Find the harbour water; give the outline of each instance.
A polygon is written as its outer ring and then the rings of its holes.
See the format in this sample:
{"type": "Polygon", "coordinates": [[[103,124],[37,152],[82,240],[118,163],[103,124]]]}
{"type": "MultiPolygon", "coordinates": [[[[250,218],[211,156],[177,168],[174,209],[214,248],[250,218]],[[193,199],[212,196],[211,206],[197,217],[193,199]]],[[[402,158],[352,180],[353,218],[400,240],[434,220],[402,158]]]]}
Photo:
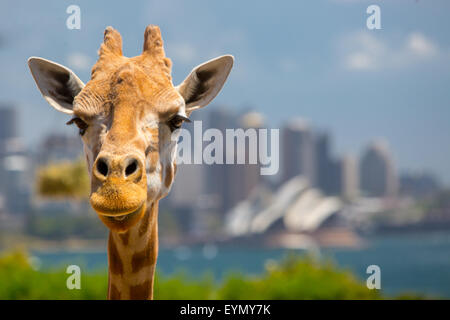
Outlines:
{"type": "MultiPolygon", "coordinates": [[[[389,296],[404,293],[416,293],[434,297],[450,298],[450,231],[435,231],[437,232],[412,233],[366,237],[366,246],[357,249],[337,248],[328,248],[320,250],[320,258],[333,260],[339,267],[350,270],[363,281],[369,276],[366,272],[368,265],[378,265],[381,270],[381,281],[382,291],[389,296]]],[[[166,275],[181,271],[198,278],[206,273],[212,274],[216,280],[220,280],[229,272],[236,271],[248,274],[259,274],[263,272],[265,264],[268,260],[279,260],[293,250],[256,248],[237,246],[218,247],[214,245],[192,247],[179,247],[174,249],[160,248],[158,260],[158,271],[166,275]]],[[[83,270],[106,270],[107,260],[106,252],[75,251],[77,252],[56,251],[58,252],[33,252],[42,269],[66,266],[72,264],[80,265],[83,270]]]]}

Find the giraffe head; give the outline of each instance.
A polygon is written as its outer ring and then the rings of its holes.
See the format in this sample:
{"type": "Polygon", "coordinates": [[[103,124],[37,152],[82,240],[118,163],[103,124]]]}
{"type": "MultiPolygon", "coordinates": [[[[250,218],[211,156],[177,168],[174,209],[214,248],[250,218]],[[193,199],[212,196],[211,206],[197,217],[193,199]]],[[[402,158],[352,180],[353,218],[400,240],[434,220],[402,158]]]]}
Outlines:
{"type": "Polygon", "coordinates": [[[156,201],[167,195],[173,182],[176,169],[175,159],[177,130],[193,111],[206,105],[217,95],[226,80],[233,64],[233,57],[228,55],[211,60],[196,67],[180,85],[176,86],[172,84],[170,59],[165,56],[160,30],[155,26],[148,26],[145,31],[143,51],[140,56],[129,58],[122,55],[122,39],[117,31],[110,27],[105,30],[104,39],[99,51],[99,58],[92,69],[91,78],[85,85],[71,70],[61,65],[45,59],[32,57],[28,62],[32,74],[42,94],[49,104],[57,110],[71,115],[72,119],[67,124],[77,124],[84,146],[84,150],[91,181],[90,203],[105,225],[113,231],[122,232],[127,230],[141,219],[149,203],[156,201]]]}

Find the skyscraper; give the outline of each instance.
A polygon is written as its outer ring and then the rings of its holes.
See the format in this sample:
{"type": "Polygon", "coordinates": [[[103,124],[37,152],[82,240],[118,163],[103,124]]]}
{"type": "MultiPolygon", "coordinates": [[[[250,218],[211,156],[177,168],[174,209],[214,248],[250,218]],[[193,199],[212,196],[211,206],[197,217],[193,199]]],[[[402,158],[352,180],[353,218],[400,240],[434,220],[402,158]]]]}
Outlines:
{"type": "Polygon", "coordinates": [[[245,145],[240,146],[246,149],[239,151],[237,146],[235,146],[235,164],[231,167],[232,177],[232,182],[228,187],[231,193],[231,197],[230,201],[233,206],[239,202],[247,198],[255,188],[262,182],[260,170],[261,167],[258,161],[259,145],[259,140],[258,129],[261,129],[265,127],[265,120],[262,114],[254,111],[250,111],[241,115],[238,122],[239,128],[243,129],[248,134],[245,140],[245,145]],[[238,152],[241,152],[245,154],[245,164],[240,164],[237,162],[238,152]],[[256,163],[251,163],[252,159],[252,158],[256,158],[256,163]]]}
{"type": "Polygon", "coordinates": [[[356,159],[352,156],[348,155],[344,155],[341,161],[341,194],[344,198],[349,199],[355,198],[359,192],[358,187],[359,189],[359,183],[358,164],[356,159]]]}
{"type": "MultiPolygon", "coordinates": [[[[234,164],[226,164],[226,145],[224,142],[223,149],[223,164],[218,164],[204,165],[206,170],[206,184],[208,192],[213,195],[217,199],[219,211],[223,214],[225,213],[235,205],[234,201],[232,188],[234,187],[233,174],[234,164]]],[[[237,127],[236,116],[225,106],[210,106],[208,121],[204,126],[204,130],[211,128],[218,129],[225,138],[226,135],[226,129],[232,129],[237,127]]]]}
{"type": "MultiPolygon", "coordinates": [[[[169,197],[171,204],[176,207],[191,206],[191,207],[195,205],[195,199],[197,199],[199,195],[204,194],[205,190],[205,169],[204,165],[191,163],[185,164],[178,163],[176,175],[169,197]]],[[[191,138],[191,147],[190,151],[191,157],[191,161],[193,161],[195,146],[202,147],[202,141],[194,141],[194,131],[193,127],[195,122],[201,121],[204,126],[206,117],[205,117],[203,112],[194,112],[190,117],[192,122],[183,124],[183,129],[189,131],[191,138]]]]}
{"type": "Polygon", "coordinates": [[[296,118],[289,121],[282,129],[282,152],[282,161],[281,159],[283,173],[282,174],[282,182],[285,182],[295,176],[301,175],[308,179],[309,183],[312,185],[316,185],[315,147],[314,138],[307,122],[300,118],[296,118]]]}
{"type": "Polygon", "coordinates": [[[326,194],[338,195],[341,191],[342,170],[341,162],[335,159],[331,154],[330,142],[330,138],[328,133],[322,133],[317,135],[315,140],[316,152],[316,186],[322,191],[326,194]]]}
{"type": "Polygon", "coordinates": [[[17,112],[15,108],[2,104],[4,105],[0,105],[0,141],[3,142],[11,138],[15,138],[18,136],[17,119],[17,112]]]}
{"type": "Polygon", "coordinates": [[[386,143],[382,141],[376,141],[371,144],[363,155],[360,164],[360,186],[363,193],[369,196],[384,197],[391,197],[396,195],[398,186],[397,176],[391,154],[386,143]]]}
{"type": "Polygon", "coordinates": [[[29,160],[22,141],[18,135],[18,110],[13,106],[9,106],[3,105],[0,109],[0,192],[3,204],[4,210],[10,213],[23,213],[28,209],[30,193],[29,182],[30,173],[29,170],[29,160]]]}

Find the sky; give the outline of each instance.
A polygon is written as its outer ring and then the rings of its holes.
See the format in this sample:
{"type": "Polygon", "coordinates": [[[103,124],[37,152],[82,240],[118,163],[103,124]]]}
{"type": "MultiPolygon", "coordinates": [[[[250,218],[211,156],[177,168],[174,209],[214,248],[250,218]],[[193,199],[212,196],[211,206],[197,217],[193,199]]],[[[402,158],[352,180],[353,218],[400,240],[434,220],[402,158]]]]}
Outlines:
{"type": "Polygon", "coordinates": [[[445,185],[450,185],[450,30],[450,0],[388,0],[256,1],[135,1],[131,2],[93,1],[51,1],[29,2],[4,0],[0,5],[0,59],[2,74],[0,81],[0,104],[11,104],[20,110],[20,133],[29,147],[36,146],[47,133],[76,131],[64,125],[69,117],[53,110],[39,94],[26,63],[29,56],[40,56],[68,66],[86,83],[89,79],[90,69],[96,60],[104,29],[110,24],[122,34],[125,56],[133,56],[141,54],[144,29],[149,24],[159,25],[165,42],[166,55],[172,59],[174,84],[181,82],[195,65],[223,54],[234,54],[235,65],[225,86],[210,108],[221,105],[238,112],[250,107],[264,114],[269,125],[274,128],[281,127],[285,121],[297,116],[307,119],[313,128],[331,132],[336,156],[350,154],[359,157],[373,139],[383,139],[388,142],[399,171],[432,171],[445,185]],[[369,30],[366,25],[367,6],[377,4],[381,10],[381,30],[369,30]],[[81,29],[73,30],[66,28],[67,8],[74,4],[81,9],[81,29]]]}

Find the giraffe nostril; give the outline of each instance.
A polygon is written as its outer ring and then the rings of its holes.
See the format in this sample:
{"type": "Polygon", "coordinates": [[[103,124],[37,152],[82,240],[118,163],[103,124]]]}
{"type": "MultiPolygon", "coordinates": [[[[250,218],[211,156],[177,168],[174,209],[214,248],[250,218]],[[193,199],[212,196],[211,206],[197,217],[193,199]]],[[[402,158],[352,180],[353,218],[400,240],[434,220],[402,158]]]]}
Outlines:
{"type": "Polygon", "coordinates": [[[137,171],[138,165],[137,160],[132,160],[128,165],[125,170],[125,176],[127,177],[131,175],[137,171]]]}
{"type": "Polygon", "coordinates": [[[108,166],[104,159],[99,159],[97,162],[97,171],[102,175],[106,177],[108,174],[108,166]]]}

